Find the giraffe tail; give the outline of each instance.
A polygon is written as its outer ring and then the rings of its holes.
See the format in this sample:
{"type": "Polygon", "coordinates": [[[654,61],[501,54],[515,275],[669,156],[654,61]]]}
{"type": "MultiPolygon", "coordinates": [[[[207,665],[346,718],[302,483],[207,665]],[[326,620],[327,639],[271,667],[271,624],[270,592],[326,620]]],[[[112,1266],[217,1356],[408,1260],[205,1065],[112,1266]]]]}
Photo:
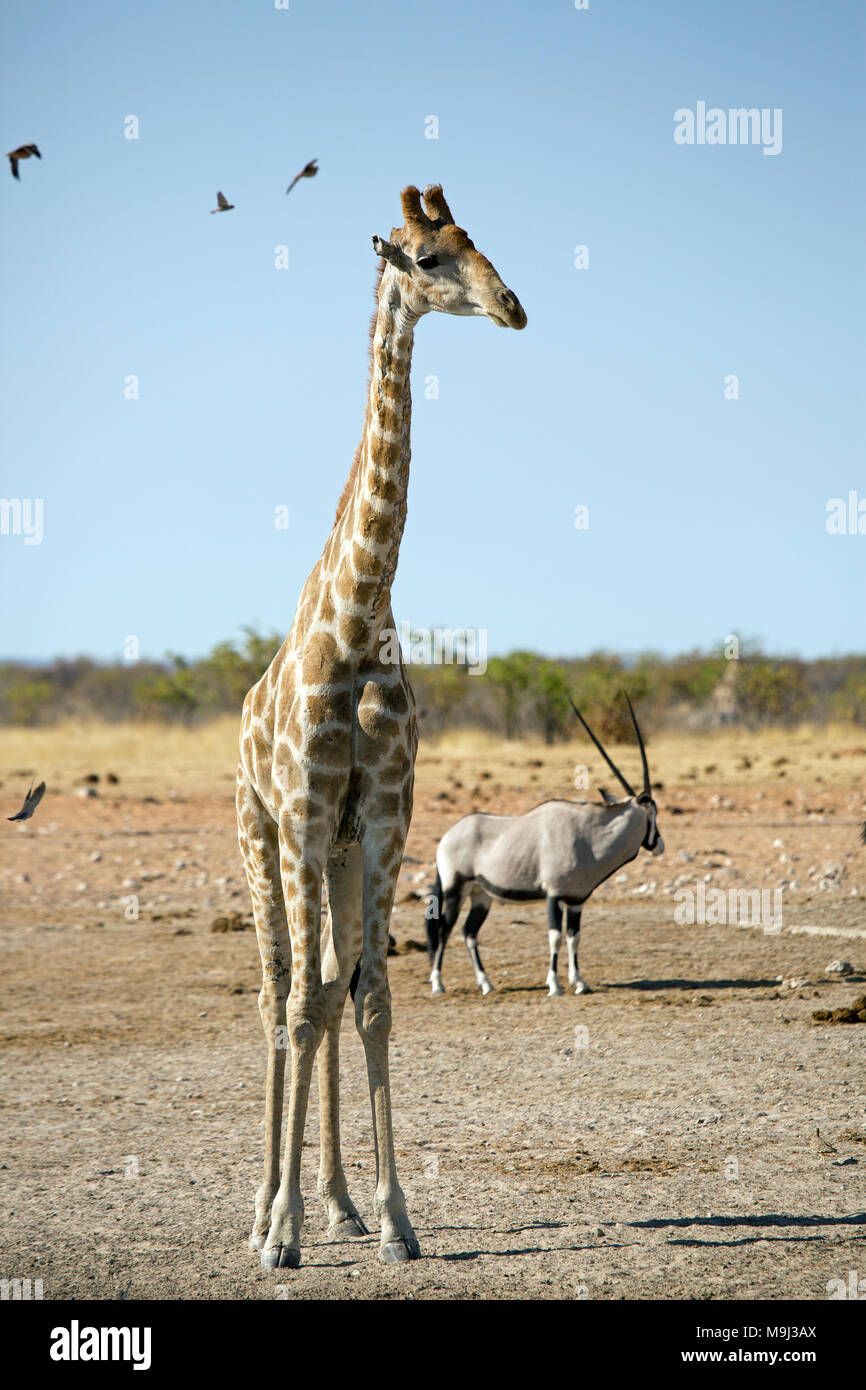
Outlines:
{"type": "Polygon", "coordinates": [[[439,925],[442,913],[443,893],[440,875],[437,868],[436,880],[428,892],[425,916],[428,956],[432,967],[439,943],[440,927],[439,925]]]}

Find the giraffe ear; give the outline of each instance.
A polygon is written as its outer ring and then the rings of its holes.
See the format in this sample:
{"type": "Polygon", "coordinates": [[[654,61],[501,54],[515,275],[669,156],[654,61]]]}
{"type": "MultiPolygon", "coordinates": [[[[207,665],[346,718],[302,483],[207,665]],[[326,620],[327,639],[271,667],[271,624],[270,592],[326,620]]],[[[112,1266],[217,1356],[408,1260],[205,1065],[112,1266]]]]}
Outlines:
{"type": "Polygon", "coordinates": [[[412,262],[398,246],[374,234],[372,240],[374,251],[397,269],[411,275],[413,268],[412,262]]]}

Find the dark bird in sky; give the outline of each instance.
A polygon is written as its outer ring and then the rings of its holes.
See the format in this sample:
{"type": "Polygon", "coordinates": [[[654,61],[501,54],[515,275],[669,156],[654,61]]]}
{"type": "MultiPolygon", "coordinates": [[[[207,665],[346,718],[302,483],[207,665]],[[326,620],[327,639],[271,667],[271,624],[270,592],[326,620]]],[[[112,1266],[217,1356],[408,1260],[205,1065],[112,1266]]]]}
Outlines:
{"type": "Polygon", "coordinates": [[[28,792],[21,810],[14,816],[6,817],[10,821],[19,821],[29,819],[39,804],[46,790],[46,785],[43,780],[34,790],[32,784],[28,792]]]}
{"type": "Polygon", "coordinates": [[[21,179],[18,172],[18,162],[33,156],[41,159],[42,157],[36,144],[31,143],[23,145],[8,153],[6,157],[10,160],[11,170],[13,177],[17,180],[21,179]]]}
{"type": "Polygon", "coordinates": [[[290,193],[292,189],[299,180],[303,178],[313,178],[318,172],[318,159],[311,159],[305,166],[294,178],[287,189],[286,194],[290,193]]]}
{"type": "Polygon", "coordinates": [[[235,205],[229,203],[222,192],[218,190],[217,195],[217,208],[210,210],[211,214],[225,211],[233,209],[235,205]]]}

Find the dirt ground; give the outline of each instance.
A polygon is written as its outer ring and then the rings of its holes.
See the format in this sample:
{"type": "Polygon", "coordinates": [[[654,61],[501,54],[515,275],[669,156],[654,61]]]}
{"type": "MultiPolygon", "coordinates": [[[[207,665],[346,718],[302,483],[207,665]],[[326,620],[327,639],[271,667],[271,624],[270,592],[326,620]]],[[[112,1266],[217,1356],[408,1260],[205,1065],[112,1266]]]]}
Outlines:
{"type": "MultiPolygon", "coordinates": [[[[866,1275],[864,1026],[814,1023],[813,1011],[844,1006],[866,991],[866,851],[858,837],[866,811],[866,750],[849,731],[659,741],[649,747],[666,855],[640,857],[600,889],[584,913],[580,965],[592,994],[564,996],[548,999],[544,904],[493,909],[479,939],[495,993],[481,997],[458,930],[444,958],[445,997],[430,997],[422,912],[438,836],[471,807],[523,811],[546,796],[576,796],[572,779],[586,748],[548,750],[467,739],[421,751],[413,822],[394,919],[392,1076],[399,1172],[425,1258],[407,1267],[381,1266],[375,1238],[331,1243],[315,1193],[317,1117],[313,1098],[305,1157],[306,1222],[302,1269],[265,1274],[246,1246],[260,1166],[265,1050],[257,1010],[259,963],[234,829],[232,730],[164,738],[78,730],[65,739],[0,734],[0,793],[4,816],[14,814],[31,773],[46,777],[50,789],[32,821],[3,825],[0,853],[2,980],[2,1278],[42,1279],[44,1299],[311,1298],[826,1299],[828,1281],[866,1275]],[[709,887],[783,888],[783,927],[678,924],[673,893],[701,880],[709,887]],[[243,930],[212,930],[235,913],[243,930]],[[846,976],[827,970],[838,959],[852,964],[846,976]],[[816,1128],[836,1152],[819,1153],[816,1128]]],[[[349,1009],[343,1030],[343,1141],[351,1194],[371,1228],[374,1165],[364,1057],[349,1009]]],[[[590,797],[601,771],[591,763],[590,797]]]]}

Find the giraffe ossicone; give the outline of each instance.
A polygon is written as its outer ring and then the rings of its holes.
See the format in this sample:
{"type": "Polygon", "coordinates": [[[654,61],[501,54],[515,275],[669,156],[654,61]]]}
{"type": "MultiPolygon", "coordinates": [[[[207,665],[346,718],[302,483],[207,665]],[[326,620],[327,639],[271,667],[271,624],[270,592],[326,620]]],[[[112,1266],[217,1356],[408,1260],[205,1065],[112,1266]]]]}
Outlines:
{"type": "Polygon", "coordinates": [[[243,704],[237,784],[238,835],[252,900],[263,978],[258,1005],[268,1045],[264,1177],[256,1196],[252,1244],[266,1268],[297,1268],[304,1209],[300,1182],[302,1141],[314,1060],[318,1053],[321,1141],[318,1193],[335,1236],[368,1234],[348,1191],[340,1155],[338,1032],[351,982],[357,1028],[365,1048],[376,1158],[375,1214],[380,1223],[380,1256],[389,1263],[410,1260],[421,1254],[396,1174],[388,1065],[391,1006],[386,964],[389,921],[412,808],[416,729],[413,697],[403,663],[382,660],[382,633],[394,629],[390,597],[406,515],[410,454],[410,371],[415,324],[427,312],[486,316],[499,325],[522,330],[527,318],[517,298],[452,217],[439,185],[402,190],[403,226],[373,241],[381,260],[371,338],[371,374],[364,428],[325,548],[304,585],[288,638],[243,704]],[[279,1163],[287,1052],[291,1062],[284,1157],[279,1163]],[[328,913],[322,922],[322,882],[328,886],[328,913]]]}

